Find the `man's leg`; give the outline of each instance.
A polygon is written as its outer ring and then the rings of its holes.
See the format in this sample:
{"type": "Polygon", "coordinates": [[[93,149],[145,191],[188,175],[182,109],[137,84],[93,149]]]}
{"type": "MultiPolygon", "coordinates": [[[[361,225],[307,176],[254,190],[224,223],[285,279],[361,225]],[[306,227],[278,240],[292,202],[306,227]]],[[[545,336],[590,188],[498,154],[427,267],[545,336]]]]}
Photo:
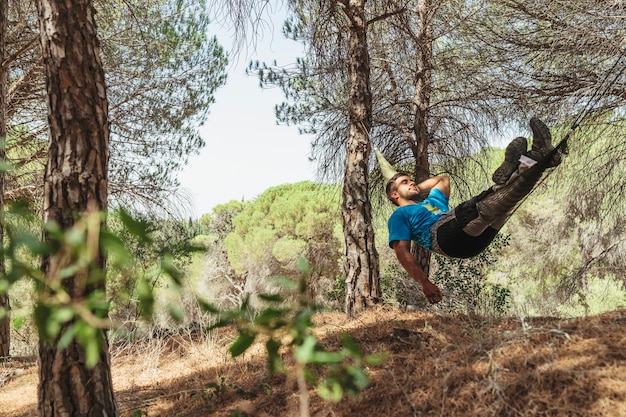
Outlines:
{"type": "Polygon", "coordinates": [[[503,184],[494,186],[494,192],[487,195],[475,204],[478,211],[478,217],[470,222],[462,229],[471,236],[479,236],[489,227],[498,230],[504,225],[512,211],[523,198],[531,191],[546,169],[558,165],[560,161],[560,155],[556,152],[553,157],[546,160],[545,156],[549,154],[553,149],[550,132],[546,125],[538,119],[533,118],[530,123],[533,134],[533,143],[531,152],[523,156],[510,155],[510,159],[516,156],[520,159],[526,157],[528,162],[519,163],[517,168],[503,184]]]}

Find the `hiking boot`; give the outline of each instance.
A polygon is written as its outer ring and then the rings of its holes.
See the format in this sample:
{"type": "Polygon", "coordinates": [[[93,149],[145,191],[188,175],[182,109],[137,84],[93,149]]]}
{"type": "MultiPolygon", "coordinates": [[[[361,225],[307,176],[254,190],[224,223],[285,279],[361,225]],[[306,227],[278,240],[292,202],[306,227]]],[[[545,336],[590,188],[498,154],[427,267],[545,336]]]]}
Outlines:
{"type": "MultiPolygon", "coordinates": [[[[530,118],[530,125],[533,135],[532,147],[529,155],[532,159],[539,160],[554,150],[554,148],[552,144],[550,130],[542,121],[537,118],[530,118]]],[[[559,165],[561,161],[561,157],[559,153],[553,153],[553,155],[547,166],[548,167],[553,167],[559,165]]]]}
{"type": "Polygon", "coordinates": [[[492,175],[492,179],[496,185],[502,185],[506,183],[511,176],[517,169],[519,165],[519,160],[522,154],[526,153],[527,149],[527,140],[523,137],[517,137],[508,145],[505,151],[505,158],[503,163],[496,170],[492,175]]]}

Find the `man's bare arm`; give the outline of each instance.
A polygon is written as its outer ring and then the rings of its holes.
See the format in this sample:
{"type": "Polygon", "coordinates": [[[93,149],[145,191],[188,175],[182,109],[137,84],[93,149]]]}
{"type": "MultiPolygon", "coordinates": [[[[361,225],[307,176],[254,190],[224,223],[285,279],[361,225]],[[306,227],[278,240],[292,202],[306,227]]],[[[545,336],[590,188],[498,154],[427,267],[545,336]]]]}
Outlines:
{"type": "Polygon", "coordinates": [[[399,262],[415,281],[419,283],[426,297],[431,304],[437,303],[442,300],[442,295],[440,289],[430,281],[419,265],[417,261],[410,251],[411,241],[401,240],[403,241],[394,241],[392,246],[399,262]]]}
{"type": "Polygon", "coordinates": [[[449,198],[450,194],[450,182],[449,177],[445,176],[436,176],[427,179],[416,185],[419,190],[428,189],[436,188],[449,198]]]}

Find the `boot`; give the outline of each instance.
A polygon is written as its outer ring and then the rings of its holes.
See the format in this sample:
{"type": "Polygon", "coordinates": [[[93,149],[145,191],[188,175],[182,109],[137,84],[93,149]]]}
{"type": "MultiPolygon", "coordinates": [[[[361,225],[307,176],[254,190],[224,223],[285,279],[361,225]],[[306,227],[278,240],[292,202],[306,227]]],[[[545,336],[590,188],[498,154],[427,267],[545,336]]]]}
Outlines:
{"type": "Polygon", "coordinates": [[[514,172],[518,169],[520,157],[527,152],[527,140],[523,137],[517,137],[508,145],[505,151],[505,158],[503,162],[492,175],[492,179],[496,185],[501,185],[505,184],[514,172]]]}
{"type": "MultiPolygon", "coordinates": [[[[542,121],[537,118],[531,118],[530,122],[530,126],[533,133],[533,138],[531,150],[528,155],[528,156],[537,161],[541,159],[555,149],[552,144],[550,130],[542,121]]],[[[554,153],[551,159],[548,163],[547,167],[553,167],[558,166],[561,162],[561,157],[559,153],[554,153]]]]}

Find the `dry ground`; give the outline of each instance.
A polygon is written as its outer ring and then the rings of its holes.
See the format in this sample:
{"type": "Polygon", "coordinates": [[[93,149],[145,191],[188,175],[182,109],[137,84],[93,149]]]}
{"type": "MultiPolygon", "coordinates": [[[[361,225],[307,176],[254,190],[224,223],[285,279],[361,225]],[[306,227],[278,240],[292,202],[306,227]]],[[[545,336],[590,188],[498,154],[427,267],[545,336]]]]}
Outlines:
{"type": "MultiPolygon", "coordinates": [[[[311,416],[587,416],[626,417],[626,309],[594,317],[567,320],[546,318],[530,319],[523,323],[518,320],[463,316],[445,316],[422,312],[405,312],[391,308],[382,307],[366,312],[357,319],[349,321],[340,313],[319,315],[317,319],[319,337],[327,347],[338,346],[339,334],[349,332],[366,353],[385,353],[389,356],[383,364],[370,370],[371,384],[359,398],[347,398],[336,404],[324,402],[311,391],[311,416]]],[[[233,360],[224,352],[235,332],[227,329],[201,340],[179,337],[113,350],[113,378],[120,412],[122,416],[248,416],[298,416],[298,399],[292,378],[268,375],[261,356],[252,352],[242,359],[233,360]]],[[[34,363],[0,364],[0,416],[19,417],[35,415],[37,369],[34,363]]]]}

